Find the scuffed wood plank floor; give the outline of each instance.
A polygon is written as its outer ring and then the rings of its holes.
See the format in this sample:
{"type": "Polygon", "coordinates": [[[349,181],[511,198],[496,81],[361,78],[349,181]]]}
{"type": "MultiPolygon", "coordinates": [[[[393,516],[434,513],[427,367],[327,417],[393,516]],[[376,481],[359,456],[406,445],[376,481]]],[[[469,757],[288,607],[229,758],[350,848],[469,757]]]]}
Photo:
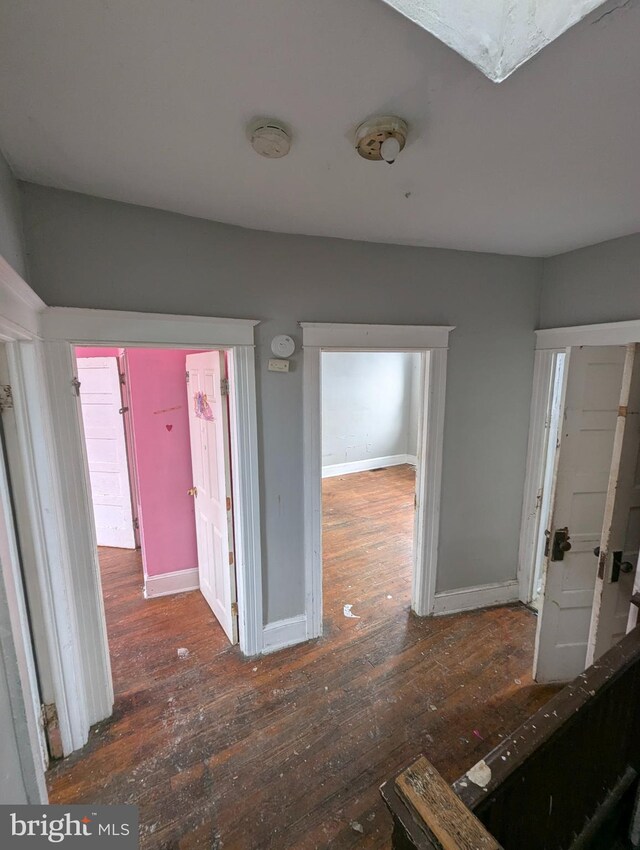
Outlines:
{"type": "Polygon", "coordinates": [[[85,748],[54,767],[49,774],[50,802],[135,803],[140,807],[143,849],[206,848],[245,850],[300,848],[389,848],[391,824],[378,793],[378,785],[424,752],[449,781],[454,779],[551,696],[555,689],[534,685],[530,676],[536,617],[520,605],[436,619],[419,619],[410,614],[410,560],[413,513],[413,471],[409,466],[324,480],[325,636],[320,640],[257,659],[245,659],[230,645],[198,592],[146,601],[142,598],[142,572],[138,553],[104,548],[100,555],[116,696],[114,716],[95,727],[85,748]],[[359,619],[344,618],[343,605],[350,603],[359,619]],[[188,657],[178,658],[178,648],[187,648],[188,657]]]}

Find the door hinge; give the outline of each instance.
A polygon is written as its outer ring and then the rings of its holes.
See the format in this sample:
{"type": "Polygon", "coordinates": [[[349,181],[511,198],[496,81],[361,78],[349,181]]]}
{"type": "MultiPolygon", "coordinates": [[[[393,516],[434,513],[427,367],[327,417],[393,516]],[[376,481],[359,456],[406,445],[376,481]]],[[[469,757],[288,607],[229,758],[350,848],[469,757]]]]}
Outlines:
{"type": "Polygon", "coordinates": [[[125,413],[129,411],[129,407],[126,406],[119,409],[119,414],[123,415],[125,413]]]}
{"type": "Polygon", "coordinates": [[[237,602],[232,602],[231,605],[231,610],[232,616],[238,616],[238,606],[237,602]]]}
{"type": "Polygon", "coordinates": [[[0,385],[0,412],[9,409],[13,409],[12,387],[9,385],[0,385]]]}
{"type": "Polygon", "coordinates": [[[221,395],[224,396],[229,396],[229,382],[228,378],[221,379],[220,387],[221,395]]]}
{"type": "Polygon", "coordinates": [[[81,382],[79,380],[77,376],[74,376],[72,380],[71,379],[71,384],[75,392],[75,395],[79,397],[80,395],[81,382]]]}
{"type": "Polygon", "coordinates": [[[189,383],[190,377],[189,371],[186,371],[185,375],[186,379],[186,382],[189,383]]]}
{"type": "Polygon", "coordinates": [[[234,554],[233,552],[229,552],[229,565],[234,565],[234,554]]]}
{"type": "Polygon", "coordinates": [[[138,517],[135,517],[133,520],[133,527],[137,530],[139,530],[140,526],[138,517]]]}
{"type": "Polygon", "coordinates": [[[47,747],[51,759],[60,759],[64,755],[57,711],[55,704],[51,703],[41,705],[41,720],[46,739],[47,747]]]}
{"type": "Polygon", "coordinates": [[[226,497],[226,510],[229,511],[231,510],[231,499],[230,497],[226,497]]]}
{"type": "Polygon", "coordinates": [[[126,377],[124,372],[119,372],[119,381],[121,385],[126,385],[126,377]]]}

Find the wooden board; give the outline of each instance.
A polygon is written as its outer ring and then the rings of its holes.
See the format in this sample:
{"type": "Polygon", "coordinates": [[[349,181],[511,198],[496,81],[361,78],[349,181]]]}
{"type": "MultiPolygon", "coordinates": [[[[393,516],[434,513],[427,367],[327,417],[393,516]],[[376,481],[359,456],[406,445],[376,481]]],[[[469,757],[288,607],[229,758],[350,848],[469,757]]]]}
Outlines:
{"type": "Polygon", "coordinates": [[[500,850],[500,846],[468,808],[459,799],[448,784],[426,758],[422,757],[396,778],[396,785],[401,795],[420,818],[424,821],[427,831],[432,833],[442,850],[500,850]]]}

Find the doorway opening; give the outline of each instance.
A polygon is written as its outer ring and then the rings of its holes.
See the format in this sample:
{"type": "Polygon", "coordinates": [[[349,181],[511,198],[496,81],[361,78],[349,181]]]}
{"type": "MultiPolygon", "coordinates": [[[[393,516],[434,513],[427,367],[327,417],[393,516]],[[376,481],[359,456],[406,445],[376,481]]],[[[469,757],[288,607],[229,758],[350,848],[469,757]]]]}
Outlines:
{"type": "Polygon", "coordinates": [[[322,498],[324,633],[331,634],[353,626],[368,625],[410,610],[415,540],[416,469],[419,438],[420,414],[423,404],[423,355],[417,352],[373,351],[325,351],[321,354],[322,498]]]}
{"type": "Polygon", "coordinates": [[[228,352],[176,349],[75,347],[75,353],[85,448],[116,697],[120,696],[137,675],[135,667],[145,662],[152,670],[162,655],[166,665],[191,652],[183,622],[197,620],[210,645],[223,646],[238,643],[237,608],[234,545],[227,363],[228,352]]]}

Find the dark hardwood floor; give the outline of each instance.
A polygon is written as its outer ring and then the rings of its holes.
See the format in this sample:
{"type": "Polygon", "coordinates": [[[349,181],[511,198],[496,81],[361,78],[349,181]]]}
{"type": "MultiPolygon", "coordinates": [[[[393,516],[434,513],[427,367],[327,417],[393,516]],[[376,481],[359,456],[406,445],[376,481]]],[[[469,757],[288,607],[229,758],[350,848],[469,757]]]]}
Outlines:
{"type": "Polygon", "coordinates": [[[377,787],[423,751],[449,781],[463,772],[545,701],[556,689],[533,684],[530,674],[536,617],[520,605],[434,619],[418,619],[410,613],[410,560],[413,513],[413,470],[405,466],[324,481],[325,636],[320,640],[256,659],[246,659],[230,646],[199,592],[144,601],[139,554],[105,548],[100,555],[116,697],[114,716],[96,726],[86,747],[49,770],[50,802],[136,803],[141,809],[141,845],[145,850],[205,848],[244,850],[299,848],[389,848],[391,825],[377,787]],[[351,604],[358,619],[344,617],[343,605],[351,604]],[[177,657],[180,648],[188,649],[188,657],[177,657]]]}

